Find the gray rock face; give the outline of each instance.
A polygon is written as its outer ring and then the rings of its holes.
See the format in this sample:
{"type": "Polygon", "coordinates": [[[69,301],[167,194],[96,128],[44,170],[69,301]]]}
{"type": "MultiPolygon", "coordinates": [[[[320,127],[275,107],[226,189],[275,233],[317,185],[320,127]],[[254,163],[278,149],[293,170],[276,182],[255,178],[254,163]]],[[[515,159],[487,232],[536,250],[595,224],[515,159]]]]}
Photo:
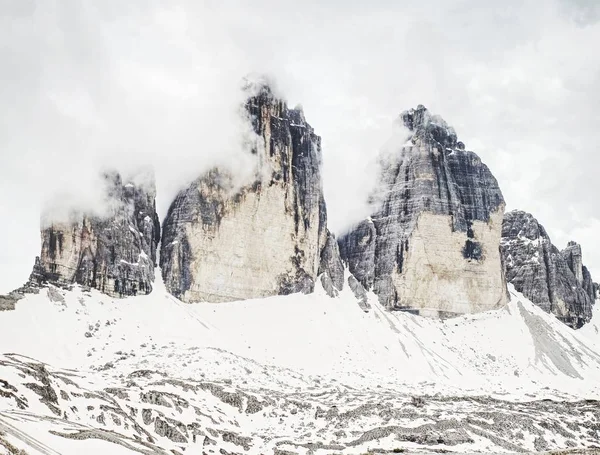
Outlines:
{"type": "Polygon", "coordinates": [[[360,223],[339,240],[340,252],[350,271],[366,289],[373,289],[383,305],[389,308],[412,310],[424,315],[438,316],[476,312],[500,306],[506,302],[506,291],[498,249],[504,200],[495,178],[475,153],[465,150],[464,144],[458,141],[455,131],[438,116],[433,116],[422,105],[401,114],[400,120],[410,132],[408,140],[394,155],[382,160],[381,186],[373,197],[375,209],[370,218],[360,223]]]}
{"type": "Polygon", "coordinates": [[[107,209],[104,216],[95,216],[84,214],[72,214],[70,222],[54,222],[42,227],[41,233],[42,247],[29,281],[24,287],[25,292],[32,287],[47,283],[63,286],[67,286],[75,283],[93,288],[115,297],[151,293],[154,276],[154,268],[156,264],[156,248],[160,238],[160,226],[155,207],[155,188],[153,182],[146,182],[142,185],[131,182],[124,182],[118,173],[108,173],[104,175],[107,209]]]}
{"type": "Polygon", "coordinates": [[[595,300],[597,287],[587,269],[582,263],[581,247],[576,242],[569,242],[568,247],[561,252],[553,245],[544,227],[529,213],[515,210],[507,213],[503,219],[501,249],[507,281],[513,284],[516,290],[524,294],[527,298],[547,312],[555,315],[566,324],[577,329],[590,320],[592,315],[592,306],[595,300]]]}
{"type": "MultiPolygon", "coordinates": [[[[258,166],[254,183],[235,189],[230,175],[223,170],[215,169],[200,177],[176,197],[164,222],[160,262],[167,291],[186,302],[200,301],[221,302],[300,292],[312,292],[318,274],[322,250],[327,241],[326,212],[321,183],[321,158],[320,139],[306,121],[301,109],[289,109],[284,102],[276,98],[267,86],[261,85],[249,99],[245,107],[251,119],[253,129],[264,145],[252,151],[257,157],[258,166]]],[[[322,265],[323,269],[336,266],[332,258],[335,253],[331,248],[326,249],[328,257],[322,265]]],[[[333,289],[338,283],[337,270],[332,269],[329,275],[333,289]]]]}
{"type": "Polygon", "coordinates": [[[326,242],[321,254],[321,259],[319,267],[318,274],[321,275],[321,282],[328,295],[331,297],[336,297],[343,288],[344,284],[344,266],[341,260],[338,245],[334,236],[328,232],[326,242]]]}
{"type": "Polygon", "coordinates": [[[13,310],[15,309],[15,304],[18,300],[18,298],[14,296],[10,295],[0,295],[0,311],[4,311],[13,310]]]}
{"type": "Polygon", "coordinates": [[[349,287],[352,291],[355,296],[360,307],[363,311],[367,312],[372,308],[368,301],[367,291],[365,289],[357,279],[353,275],[349,275],[348,279],[348,283],[349,287]]]}

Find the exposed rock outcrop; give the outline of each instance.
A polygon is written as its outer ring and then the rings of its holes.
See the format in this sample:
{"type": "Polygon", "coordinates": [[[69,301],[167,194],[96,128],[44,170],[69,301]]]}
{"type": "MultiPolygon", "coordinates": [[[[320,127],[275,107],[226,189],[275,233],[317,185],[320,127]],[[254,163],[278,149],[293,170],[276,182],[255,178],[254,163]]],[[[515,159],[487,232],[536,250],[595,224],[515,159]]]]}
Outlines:
{"type": "Polygon", "coordinates": [[[368,301],[368,297],[367,292],[360,282],[352,275],[348,275],[348,283],[349,287],[352,291],[360,307],[363,311],[367,312],[372,308],[368,301]]]}
{"type": "Polygon", "coordinates": [[[501,249],[507,281],[513,284],[516,290],[524,294],[527,298],[547,312],[556,315],[561,321],[574,328],[578,328],[590,320],[596,295],[596,286],[588,270],[582,263],[581,247],[576,242],[569,242],[567,248],[561,251],[553,245],[545,229],[531,214],[516,210],[507,213],[503,219],[501,249]]]}
{"type": "Polygon", "coordinates": [[[312,292],[319,272],[326,274],[332,296],[339,283],[337,266],[333,257],[336,253],[327,240],[326,213],[321,180],[321,141],[307,122],[301,109],[291,109],[282,101],[276,98],[268,86],[259,84],[251,88],[255,91],[244,105],[260,144],[251,152],[257,155],[257,167],[254,181],[240,188],[235,187],[232,176],[224,169],[214,169],[199,178],[175,198],[164,222],[160,261],[165,285],[169,292],[186,302],[202,301],[221,302],[300,292],[312,292]],[[328,243],[325,260],[321,262],[321,252],[328,243]]]}
{"type": "Polygon", "coordinates": [[[341,256],[351,272],[366,289],[372,289],[387,308],[410,310],[423,315],[444,316],[482,311],[501,306],[506,302],[507,295],[499,251],[502,218],[504,210],[504,200],[495,178],[475,153],[465,150],[464,144],[458,141],[455,131],[440,117],[431,115],[425,107],[419,106],[401,114],[400,121],[410,132],[408,140],[393,156],[382,158],[381,186],[373,197],[375,209],[370,218],[360,223],[339,240],[341,256]]]}
{"type": "Polygon", "coordinates": [[[0,311],[14,310],[15,308],[15,304],[18,300],[17,296],[11,295],[0,295],[0,311]]]}
{"type": "Polygon", "coordinates": [[[331,297],[337,296],[339,291],[343,289],[344,283],[344,266],[341,260],[337,242],[333,234],[328,232],[326,242],[321,254],[321,258],[318,273],[321,277],[321,283],[327,294],[331,297]]]}
{"type": "Polygon", "coordinates": [[[47,283],[63,286],[68,286],[75,283],[94,288],[114,297],[149,293],[152,289],[156,259],[156,248],[160,238],[160,226],[155,207],[155,187],[153,179],[144,175],[144,183],[124,182],[117,172],[103,174],[106,191],[105,207],[102,211],[103,215],[92,215],[73,212],[68,222],[43,222],[41,233],[42,246],[28,283],[22,288],[25,292],[35,286],[47,283]]]}

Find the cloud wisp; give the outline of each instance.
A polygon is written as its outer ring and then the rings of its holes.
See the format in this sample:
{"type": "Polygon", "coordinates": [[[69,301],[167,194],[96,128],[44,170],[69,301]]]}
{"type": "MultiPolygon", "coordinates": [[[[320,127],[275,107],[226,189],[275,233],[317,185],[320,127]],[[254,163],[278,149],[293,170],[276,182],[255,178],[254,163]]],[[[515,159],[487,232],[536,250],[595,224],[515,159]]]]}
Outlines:
{"type": "Polygon", "coordinates": [[[592,43],[600,42],[600,25],[595,4],[580,0],[551,0],[541,9],[538,2],[510,0],[497,5],[471,0],[428,0],[409,6],[386,0],[370,2],[332,0],[291,3],[271,0],[179,1],[164,4],[142,1],[120,2],[8,0],[0,4],[0,66],[0,211],[2,215],[0,265],[0,293],[23,282],[39,249],[39,214],[45,202],[59,198],[88,207],[97,204],[97,169],[113,167],[126,172],[146,164],[154,167],[159,191],[158,206],[162,217],[176,191],[209,167],[223,162],[247,170],[239,141],[245,125],[237,113],[245,95],[239,88],[244,75],[257,73],[270,75],[291,105],[302,104],[308,121],[323,138],[324,182],[331,228],[339,232],[365,213],[366,196],[373,187],[373,168],[381,149],[393,134],[393,123],[402,110],[423,104],[454,126],[461,141],[481,156],[499,181],[509,206],[534,212],[559,245],[571,237],[583,243],[585,261],[600,277],[600,253],[591,244],[599,218],[596,146],[600,141],[600,60],[592,43]]]}

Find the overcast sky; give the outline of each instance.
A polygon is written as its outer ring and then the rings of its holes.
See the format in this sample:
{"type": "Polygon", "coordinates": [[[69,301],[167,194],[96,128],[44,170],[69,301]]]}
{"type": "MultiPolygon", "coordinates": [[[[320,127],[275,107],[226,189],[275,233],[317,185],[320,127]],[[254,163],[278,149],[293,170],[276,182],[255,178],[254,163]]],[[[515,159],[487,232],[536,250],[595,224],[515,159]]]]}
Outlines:
{"type": "Polygon", "coordinates": [[[336,232],[363,214],[365,193],[374,178],[370,173],[375,156],[392,133],[391,124],[400,112],[421,103],[453,125],[467,148],[476,151],[498,179],[509,208],[530,210],[547,229],[559,249],[571,238],[583,244],[584,263],[591,268],[596,281],[600,280],[600,209],[597,197],[600,187],[597,165],[600,161],[600,2],[593,0],[506,0],[498,2],[476,0],[362,1],[355,0],[151,1],[119,1],[0,0],[0,292],[7,292],[25,282],[39,250],[39,215],[43,204],[58,200],[93,206],[97,169],[113,165],[124,170],[148,163],[156,168],[161,218],[176,190],[212,163],[223,161],[238,163],[240,126],[234,111],[241,100],[240,79],[248,73],[269,74],[292,106],[302,104],[307,120],[323,138],[324,181],[331,228],[336,232]]]}

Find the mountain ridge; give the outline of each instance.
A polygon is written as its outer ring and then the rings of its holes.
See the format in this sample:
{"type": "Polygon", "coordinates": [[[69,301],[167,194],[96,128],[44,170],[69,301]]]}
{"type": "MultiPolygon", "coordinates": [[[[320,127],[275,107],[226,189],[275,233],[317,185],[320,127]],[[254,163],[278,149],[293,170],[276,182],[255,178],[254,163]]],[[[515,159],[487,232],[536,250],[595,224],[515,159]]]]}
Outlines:
{"type": "MultiPolygon", "coordinates": [[[[162,225],[161,267],[168,290],[182,300],[219,302],[298,292],[312,292],[318,280],[331,298],[337,296],[347,284],[354,293],[358,303],[366,312],[370,309],[365,291],[373,289],[387,308],[436,317],[483,311],[506,304],[505,274],[527,296],[550,312],[549,305],[521,285],[507,251],[498,249],[509,214],[504,216],[504,200],[497,182],[486,165],[458,139],[456,132],[441,116],[432,114],[422,105],[402,112],[396,121],[410,132],[407,142],[382,156],[380,193],[370,196],[378,207],[369,218],[338,238],[327,229],[327,216],[321,176],[321,140],[307,122],[301,109],[288,109],[286,102],[275,94],[265,79],[246,83],[248,99],[243,108],[257,139],[247,152],[256,158],[253,181],[239,187],[226,169],[215,168],[202,175],[176,196],[162,225]],[[344,277],[344,266],[351,273],[344,277]]],[[[118,173],[105,174],[107,200],[114,200],[106,216],[75,214],[75,221],[42,228],[42,252],[26,285],[0,301],[2,309],[12,309],[22,293],[35,292],[44,282],[68,286],[75,283],[100,289],[111,296],[124,296],[151,291],[157,244],[161,231],[154,200],[156,193],[153,180],[146,187],[124,182],[118,173]]],[[[597,289],[587,269],[581,265],[581,248],[572,244],[559,261],[569,284],[562,286],[562,306],[572,306],[553,313],[576,329],[589,321],[597,289]]],[[[522,253],[521,262],[531,261],[535,251],[522,253]]],[[[554,296],[546,298],[556,306],[554,296]]]]}
{"type": "Polygon", "coordinates": [[[530,213],[514,210],[505,214],[500,245],[508,281],[514,284],[515,288],[546,311],[555,315],[564,322],[574,328],[579,328],[591,320],[593,307],[599,286],[593,282],[591,275],[582,262],[581,246],[571,240],[565,249],[561,251],[553,245],[544,227],[530,213]]]}
{"type": "Polygon", "coordinates": [[[381,208],[349,234],[338,238],[328,230],[320,170],[320,141],[300,111],[291,110],[270,92],[257,91],[247,103],[258,140],[256,179],[245,186],[236,186],[224,169],[211,169],[176,197],[162,227],[161,258],[155,267],[160,229],[154,206],[155,190],[130,185],[114,173],[108,191],[120,202],[103,218],[80,214],[69,224],[42,229],[42,253],[27,284],[9,296],[0,296],[0,335],[0,343],[12,352],[0,352],[0,455],[106,453],[155,455],[273,453],[280,455],[451,451],[456,453],[546,451],[593,447],[599,442],[600,362],[599,308],[592,304],[597,288],[583,264],[580,246],[572,242],[562,252],[552,245],[543,227],[527,213],[528,224],[504,214],[504,201],[497,181],[475,153],[467,151],[447,122],[420,106],[399,116],[412,133],[410,142],[384,158],[382,184],[392,190],[377,198],[381,208]],[[48,269],[53,260],[76,257],[79,274],[57,276],[48,269]],[[540,283],[551,283],[545,294],[561,295],[565,314],[535,295],[540,283]],[[549,253],[544,279],[534,279],[543,262],[534,260],[549,253]],[[115,282],[134,276],[139,287],[124,289],[115,282]],[[514,288],[532,296],[535,304],[514,288]]]}

